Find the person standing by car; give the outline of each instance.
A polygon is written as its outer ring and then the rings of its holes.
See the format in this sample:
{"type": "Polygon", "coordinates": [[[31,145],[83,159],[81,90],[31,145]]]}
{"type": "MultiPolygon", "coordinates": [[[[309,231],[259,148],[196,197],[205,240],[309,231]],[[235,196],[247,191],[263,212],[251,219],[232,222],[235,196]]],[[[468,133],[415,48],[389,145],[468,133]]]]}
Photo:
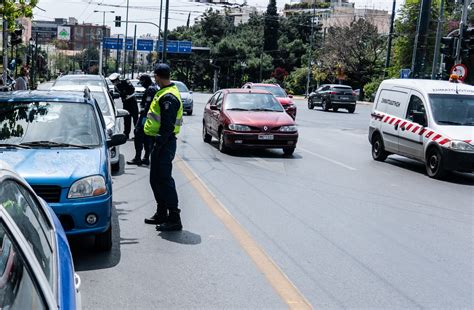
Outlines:
{"type": "Polygon", "coordinates": [[[109,77],[110,81],[111,80],[120,96],[123,104],[123,108],[129,112],[130,116],[124,118],[124,133],[128,141],[131,130],[131,126],[132,120],[135,127],[137,125],[138,115],[138,107],[137,102],[135,96],[135,89],[129,80],[120,80],[120,75],[117,73],[112,73],[109,77]]]}
{"type": "Polygon", "coordinates": [[[140,105],[140,112],[138,121],[134,131],[135,136],[134,143],[136,153],[134,158],[130,161],[127,161],[127,164],[134,165],[149,165],[150,155],[151,149],[153,145],[153,141],[151,137],[145,135],[144,130],[144,126],[149,109],[152,101],[155,95],[158,91],[158,87],[153,82],[151,78],[148,74],[142,74],[139,79],[141,84],[145,89],[140,105]],[[143,159],[141,157],[142,151],[144,148],[145,152],[143,159]]]}
{"type": "Polygon", "coordinates": [[[28,88],[28,70],[27,68],[23,66],[20,70],[20,74],[18,78],[15,81],[14,91],[15,90],[27,90],[28,88]]]}
{"type": "Polygon", "coordinates": [[[155,80],[161,89],[156,94],[151,104],[144,127],[144,133],[149,136],[154,137],[154,146],[151,154],[150,177],[150,182],[155,198],[157,205],[157,211],[152,217],[144,219],[146,224],[156,224],[157,231],[177,231],[182,229],[182,225],[180,217],[180,210],[178,207],[178,198],[174,180],[172,176],[172,162],[175,156],[176,150],[176,135],[179,134],[182,123],[183,113],[183,105],[179,91],[175,84],[170,81],[170,67],[165,64],[158,64],[154,70],[155,80]]]}

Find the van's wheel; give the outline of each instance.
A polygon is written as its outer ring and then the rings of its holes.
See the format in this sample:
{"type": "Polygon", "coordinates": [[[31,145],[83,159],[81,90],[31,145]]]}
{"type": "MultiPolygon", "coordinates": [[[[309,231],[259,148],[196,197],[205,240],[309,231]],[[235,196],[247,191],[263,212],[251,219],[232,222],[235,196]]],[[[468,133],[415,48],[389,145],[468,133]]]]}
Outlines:
{"type": "Polygon", "coordinates": [[[212,140],[212,136],[207,133],[207,131],[205,123],[203,121],[203,126],[202,135],[203,141],[206,143],[210,143],[212,140]]]}
{"type": "Polygon", "coordinates": [[[433,147],[427,151],[426,162],[425,164],[427,173],[429,177],[437,179],[441,179],[447,175],[447,171],[443,166],[443,160],[441,152],[435,147],[433,147]]]}
{"type": "Polygon", "coordinates": [[[96,250],[104,252],[106,251],[110,251],[112,247],[112,225],[111,223],[109,227],[105,232],[98,234],[95,235],[95,241],[94,246],[96,250]]]}
{"type": "Polygon", "coordinates": [[[355,111],[355,107],[350,107],[347,109],[349,113],[354,113],[355,111]]]}
{"type": "Polygon", "coordinates": [[[338,107],[333,107],[333,111],[336,112],[338,111],[338,107]]]}
{"type": "Polygon", "coordinates": [[[314,107],[314,105],[311,98],[309,98],[308,101],[308,109],[312,110],[314,107]]]}
{"type": "Polygon", "coordinates": [[[121,162],[120,158],[120,154],[119,157],[119,161],[116,163],[111,165],[111,169],[113,173],[114,171],[114,173],[119,171],[120,169],[121,162]]]}
{"type": "Polygon", "coordinates": [[[329,107],[326,100],[323,100],[321,104],[322,109],[325,111],[329,111],[329,107]]]}
{"type": "Polygon", "coordinates": [[[372,156],[374,160],[383,162],[384,161],[385,161],[388,155],[389,154],[385,151],[383,142],[382,138],[379,133],[373,136],[372,143],[372,156]]]}
{"type": "Polygon", "coordinates": [[[228,152],[228,148],[226,144],[225,143],[225,136],[223,132],[223,130],[222,129],[219,133],[219,145],[218,143],[219,151],[222,153],[226,153],[228,152]]]}
{"type": "Polygon", "coordinates": [[[193,110],[192,109],[188,111],[187,114],[189,116],[193,114],[193,110]]]}

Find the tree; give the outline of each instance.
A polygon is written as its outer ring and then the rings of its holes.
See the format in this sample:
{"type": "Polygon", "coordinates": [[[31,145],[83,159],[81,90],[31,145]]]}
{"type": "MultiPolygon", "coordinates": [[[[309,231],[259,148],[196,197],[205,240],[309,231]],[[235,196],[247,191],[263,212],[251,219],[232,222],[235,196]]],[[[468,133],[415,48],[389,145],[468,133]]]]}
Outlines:
{"type": "Polygon", "coordinates": [[[3,17],[3,18],[7,20],[8,29],[14,30],[16,26],[16,19],[23,17],[29,17],[29,18],[33,17],[33,9],[37,4],[39,0],[2,0],[2,6],[0,6],[0,13],[3,17]]]}
{"type": "Polygon", "coordinates": [[[268,4],[264,19],[264,42],[263,49],[267,54],[274,55],[278,55],[278,41],[279,19],[277,11],[276,0],[269,0],[269,4],[268,4]]]}
{"type": "Polygon", "coordinates": [[[385,54],[386,42],[385,38],[379,35],[375,26],[365,19],[360,19],[353,22],[348,26],[338,27],[330,27],[324,47],[319,50],[322,66],[330,69],[331,74],[337,77],[343,75],[347,76],[347,82],[362,89],[365,84],[372,80],[373,77],[381,74],[383,69],[383,62],[385,54]]]}

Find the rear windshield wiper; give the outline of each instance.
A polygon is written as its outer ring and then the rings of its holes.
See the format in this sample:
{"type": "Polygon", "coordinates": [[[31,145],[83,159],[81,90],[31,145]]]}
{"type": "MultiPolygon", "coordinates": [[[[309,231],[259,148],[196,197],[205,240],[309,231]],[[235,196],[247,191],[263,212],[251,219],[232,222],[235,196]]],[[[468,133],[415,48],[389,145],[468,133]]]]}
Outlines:
{"type": "Polygon", "coordinates": [[[22,143],[22,145],[31,146],[55,147],[73,147],[85,149],[90,149],[91,147],[83,145],[72,144],[66,143],[62,143],[50,141],[31,141],[33,142],[22,143]]]}
{"type": "Polygon", "coordinates": [[[13,148],[31,149],[30,148],[30,147],[25,145],[17,144],[10,144],[6,143],[2,143],[1,142],[0,147],[13,148]]]}
{"type": "Polygon", "coordinates": [[[436,121],[441,124],[454,125],[463,125],[462,123],[450,121],[444,120],[438,120],[440,121],[436,121]]]}

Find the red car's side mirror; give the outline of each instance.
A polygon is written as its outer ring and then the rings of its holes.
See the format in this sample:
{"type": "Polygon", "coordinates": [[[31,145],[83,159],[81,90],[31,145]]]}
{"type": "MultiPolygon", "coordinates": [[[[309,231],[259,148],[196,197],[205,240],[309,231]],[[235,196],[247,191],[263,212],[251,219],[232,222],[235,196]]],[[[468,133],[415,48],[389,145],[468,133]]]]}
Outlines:
{"type": "Polygon", "coordinates": [[[218,109],[217,105],[210,105],[210,109],[215,111],[219,110],[218,109]]]}
{"type": "Polygon", "coordinates": [[[293,97],[294,96],[290,94],[289,93],[288,98],[292,99],[293,97]]]}

